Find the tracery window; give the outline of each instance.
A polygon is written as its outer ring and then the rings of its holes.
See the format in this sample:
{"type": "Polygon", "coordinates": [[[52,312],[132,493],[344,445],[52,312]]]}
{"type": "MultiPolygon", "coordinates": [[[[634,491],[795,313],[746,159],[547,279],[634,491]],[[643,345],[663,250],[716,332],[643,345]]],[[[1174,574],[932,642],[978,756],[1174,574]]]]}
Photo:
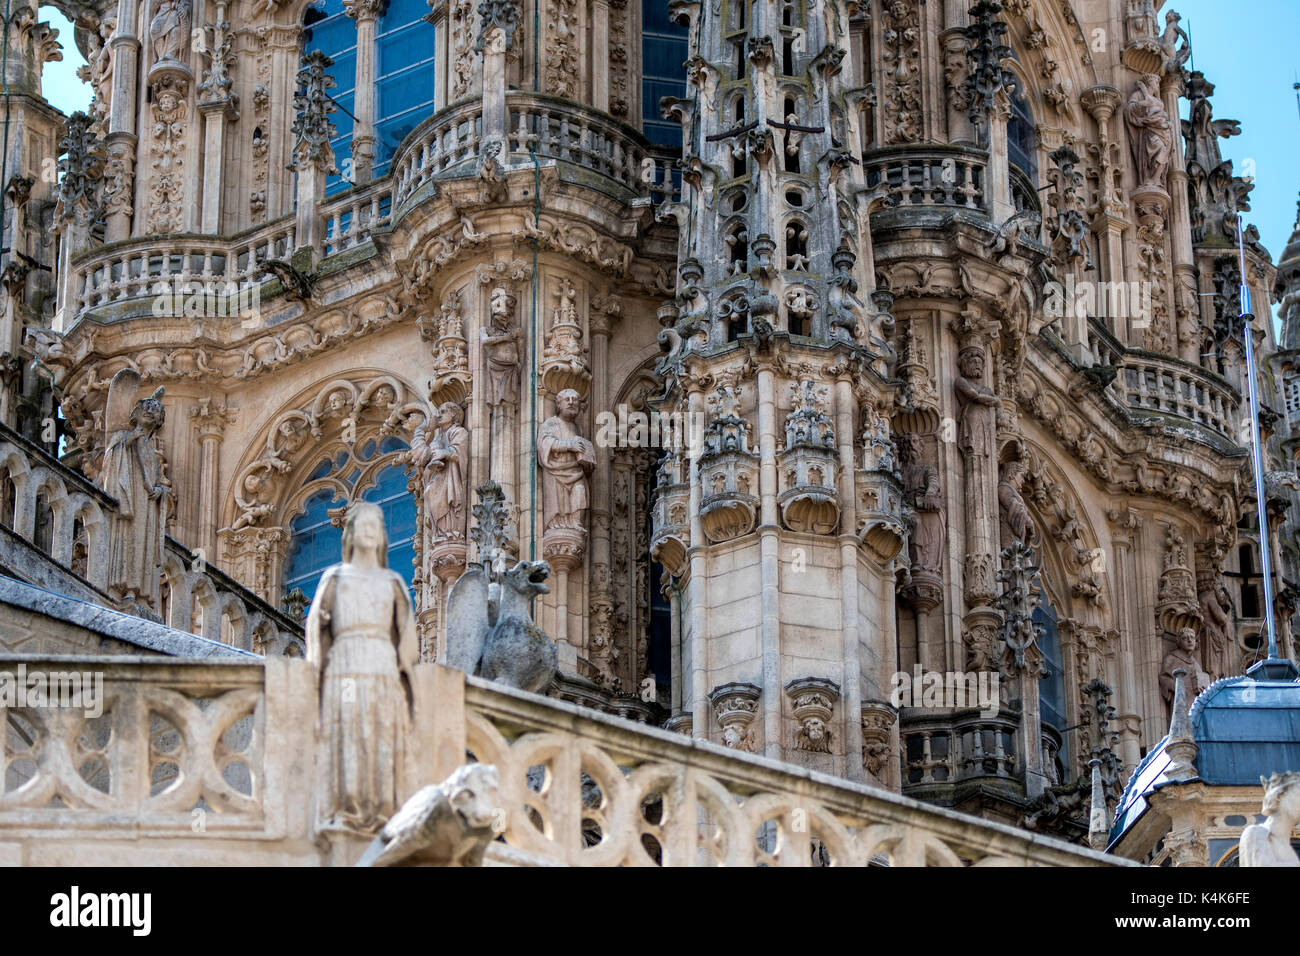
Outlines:
{"type": "Polygon", "coordinates": [[[664,97],[684,97],[686,92],[685,61],[687,57],[687,29],[670,21],[667,0],[642,0],[642,80],[641,89],[643,132],[651,142],[669,146],[680,146],[682,131],[679,123],[662,120],[659,101],[664,97]]]}
{"type": "Polygon", "coordinates": [[[1064,668],[1056,612],[1050,605],[1045,603],[1034,611],[1033,620],[1044,628],[1038,645],[1043,655],[1047,674],[1039,682],[1040,712],[1043,721],[1059,731],[1068,726],[1064,714],[1066,706],[1064,668]]]}
{"type": "Polygon", "coordinates": [[[416,506],[413,494],[407,490],[407,471],[394,459],[409,446],[399,438],[389,437],[359,441],[352,447],[340,444],[322,456],[308,476],[289,525],[291,537],[284,569],[282,593],[286,595],[299,588],[309,601],[313,597],[323,571],[340,560],[342,537],[341,511],[350,501],[358,499],[378,504],[384,513],[389,543],[387,555],[388,566],[402,576],[410,587],[413,580],[414,535],[416,528],[416,506]]]}
{"type": "Polygon", "coordinates": [[[1011,98],[1011,115],[1007,123],[1007,144],[1009,161],[1027,175],[1031,182],[1037,183],[1037,166],[1034,128],[1035,124],[1028,102],[1017,89],[1011,98]]]}

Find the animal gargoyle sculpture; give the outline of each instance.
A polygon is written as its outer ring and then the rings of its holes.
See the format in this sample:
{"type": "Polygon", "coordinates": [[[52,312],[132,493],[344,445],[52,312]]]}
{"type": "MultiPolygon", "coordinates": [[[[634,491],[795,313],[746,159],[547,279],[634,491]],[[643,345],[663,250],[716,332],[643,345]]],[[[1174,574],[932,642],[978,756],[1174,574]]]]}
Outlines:
{"type": "Polygon", "coordinates": [[[357,867],[393,866],[419,853],[422,861],[437,866],[480,866],[485,849],[494,836],[499,804],[498,795],[499,780],[496,766],[473,763],[460,767],[444,783],[425,787],[409,798],[385,825],[358,862],[357,867]]]}
{"type": "Polygon", "coordinates": [[[542,561],[520,561],[507,571],[501,556],[488,574],[482,565],[473,566],[465,571],[452,587],[447,604],[447,664],[473,674],[526,691],[540,693],[547,689],[556,671],[558,656],[556,644],[531,620],[528,603],[535,595],[548,593],[549,563],[542,561]]]}

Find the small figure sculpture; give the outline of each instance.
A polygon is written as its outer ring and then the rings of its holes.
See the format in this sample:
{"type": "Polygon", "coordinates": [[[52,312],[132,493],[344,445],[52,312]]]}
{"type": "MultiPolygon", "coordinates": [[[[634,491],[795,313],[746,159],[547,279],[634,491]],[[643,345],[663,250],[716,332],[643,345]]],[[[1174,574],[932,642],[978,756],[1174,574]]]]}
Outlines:
{"type": "Polygon", "coordinates": [[[105,414],[105,451],[99,477],[102,488],[119,502],[111,523],[108,577],[108,590],[115,598],[130,602],[142,600],[155,608],[159,599],[163,541],[166,523],[168,490],[163,460],[156,445],[156,437],[165,422],[162,386],[149,397],[136,400],[141,381],[139,374],[128,368],[115,374],[110,384],[105,414]]]}
{"type": "Polygon", "coordinates": [[[488,374],[488,404],[492,407],[502,404],[513,404],[518,401],[521,330],[512,322],[516,299],[505,287],[498,286],[491,292],[489,329],[483,331],[481,340],[488,374]]]}
{"type": "Polygon", "coordinates": [[[983,352],[977,349],[965,349],[958,358],[959,375],[955,378],[954,387],[960,409],[959,446],[967,455],[977,458],[991,457],[996,441],[995,420],[995,409],[1001,403],[997,395],[983,383],[985,360],[983,352]]]}
{"type": "Polygon", "coordinates": [[[442,784],[426,786],[413,795],[384,826],[358,862],[357,867],[376,867],[396,865],[418,853],[422,861],[438,866],[480,866],[488,843],[493,839],[498,805],[498,774],[495,766],[473,763],[460,767],[442,784]]]}
{"type": "Polygon", "coordinates": [[[899,449],[903,460],[902,476],[907,502],[914,511],[909,524],[909,552],[913,572],[922,570],[939,573],[944,537],[944,521],[938,473],[934,467],[924,461],[921,437],[914,433],[908,433],[902,437],[899,449]]]}
{"type": "Polygon", "coordinates": [[[584,529],[588,504],[588,474],[595,466],[595,449],[591,442],[579,434],[575,423],[581,407],[580,395],[575,390],[566,389],[557,396],[556,413],[542,424],[538,438],[538,459],[543,471],[544,530],[559,528],[584,529]]]}
{"type": "Polygon", "coordinates": [[[468,465],[470,433],[462,424],[464,415],[462,408],[457,403],[448,401],[438,408],[437,427],[423,448],[413,455],[413,463],[423,467],[426,480],[424,504],[435,538],[464,540],[466,494],[464,476],[465,470],[468,465]]]}
{"type": "Polygon", "coordinates": [[[155,13],[150,22],[149,33],[152,43],[156,61],[171,60],[178,61],[182,59],[183,46],[190,33],[191,0],[160,0],[155,13]]]}
{"type": "Polygon", "coordinates": [[[1261,776],[1261,783],[1266,789],[1261,811],[1268,817],[1264,823],[1250,825],[1243,830],[1239,844],[1239,858],[1241,867],[1300,867],[1300,860],[1291,844],[1291,835],[1300,819],[1300,772],[1274,773],[1267,781],[1261,776]]]}
{"type": "Polygon", "coordinates": [[[1147,75],[1140,78],[1125,107],[1124,111],[1139,188],[1154,188],[1163,190],[1174,143],[1171,123],[1160,96],[1158,78],[1154,75],[1147,75]]]}
{"type": "Polygon", "coordinates": [[[326,569],[319,583],[306,622],[307,658],[320,668],[320,725],[319,785],[316,816],[319,828],[373,833],[396,811],[412,710],[412,671],[418,647],[411,605],[404,580],[386,566],[387,538],[382,509],[376,504],[360,501],[349,508],[342,537],[342,563],[326,569]]]}
{"type": "Polygon", "coordinates": [[[1175,679],[1173,674],[1176,669],[1186,670],[1188,699],[1192,700],[1209,686],[1212,680],[1202,667],[1196,653],[1198,641],[1195,630],[1189,627],[1179,631],[1177,638],[1177,646],[1166,654],[1162,661],[1159,679],[1160,689],[1165,700],[1171,707],[1174,697],[1175,679]]]}
{"type": "Polygon", "coordinates": [[[1231,599],[1218,574],[1202,574],[1198,598],[1202,614],[1202,631],[1204,638],[1207,669],[1214,677],[1228,676],[1230,666],[1228,648],[1231,631],[1230,611],[1232,607],[1231,599]]]}
{"type": "Polygon", "coordinates": [[[821,753],[830,753],[831,733],[824,720],[819,717],[813,716],[804,719],[796,731],[796,749],[808,752],[821,753]]]}
{"type": "Polygon", "coordinates": [[[1010,547],[1016,540],[1030,546],[1035,543],[1037,535],[1021,490],[1028,466],[1022,460],[1011,460],[1000,465],[998,491],[1002,547],[1010,547]]]}

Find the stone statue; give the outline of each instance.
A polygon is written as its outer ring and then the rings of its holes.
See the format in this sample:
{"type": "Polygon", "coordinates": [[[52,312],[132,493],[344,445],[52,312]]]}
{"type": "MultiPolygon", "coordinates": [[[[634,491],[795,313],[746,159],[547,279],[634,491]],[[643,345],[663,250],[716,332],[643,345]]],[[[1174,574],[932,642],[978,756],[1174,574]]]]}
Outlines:
{"type": "Polygon", "coordinates": [[[1211,679],[1202,667],[1196,653],[1198,643],[1195,630],[1189,627],[1179,631],[1176,646],[1166,654],[1162,661],[1159,679],[1159,683],[1162,695],[1167,703],[1172,707],[1175,685],[1174,671],[1180,669],[1185,670],[1187,675],[1188,700],[1192,700],[1210,685],[1211,679]]]}
{"type": "Polygon", "coordinates": [[[183,60],[183,53],[190,31],[190,24],[192,8],[190,0],[160,0],[149,26],[149,34],[155,55],[155,61],[169,60],[178,61],[183,60]]]}
{"type": "Polygon", "coordinates": [[[521,331],[513,322],[516,299],[505,287],[498,286],[491,292],[489,328],[483,331],[481,341],[486,363],[489,389],[487,398],[489,406],[504,404],[514,404],[518,401],[521,331]]]}
{"type": "Polygon", "coordinates": [[[1266,780],[1261,776],[1261,783],[1266,790],[1261,811],[1268,817],[1264,823],[1250,825],[1244,829],[1240,838],[1239,862],[1241,867],[1300,867],[1300,860],[1291,844],[1291,835],[1300,819],[1300,772],[1275,773],[1266,780]]]}
{"type": "Polygon", "coordinates": [[[386,824],[358,862],[357,867],[394,866],[418,853],[422,862],[438,866],[480,866],[487,846],[494,837],[499,801],[499,779],[495,766],[472,763],[460,767],[442,784],[427,786],[416,792],[386,824]]]}
{"type": "Polygon", "coordinates": [[[382,509],[376,504],[358,501],[349,508],[342,538],[342,563],[326,569],[319,583],[306,622],[307,658],[320,668],[320,730],[316,819],[319,828],[374,833],[397,809],[413,704],[411,670],[417,658],[418,646],[410,599],[403,578],[386,567],[387,539],[382,509]]]}
{"type": "Polygon", "coordinates": [[[1037,537],[1026,503],[1021,491],[1027,470],[1025,462],[1018,460],[1012,460],[1001,464],[999,472],[998,496],[1002,547],[1010,547],[1013,542],[1019,541],[1027,545],[1033,545],[1037,537]]]}
{"type": "Polygon", "coordinates": [[[149,397],[135,400],[142,380],[136,371],[125,368],[112,377],[105,412],[105,451],[99,476],[101,488],[118,501],[118,510],[111,520],[108,589],[115,598],[128,601],[141,600],[156,608],[159,600],[168,493],[164,464],[155,439],[165,421],[162,386],[149,397]]]}
{"type": "Polygon", "coordinates": [[[413,463],[423,467],[426,478],[424,502],[430,525],[437,538],[463,540],[465,536],[465,506],[467,498],[464,472],[468,466],[470,433],[463,425],[464,412],[459,404],[448,401],[438,407],[437,427],[423,448],[413,455],[413,463]]]}
{"type": "Polygon", "coordinates": [[[559,528],[584,529],[588,504],[588,475],[595,466],[595,449],[591,442],[579,434],[575,421],[582,405],[579,394],[571,389],[566,389],[557,396],[557,413],[542,423],[538,438],[538,459],[543,472],[544,529],[559,528]]]}
{"type": "Polygon", "coordinates": [[[1171,123],[1160,96],[1159,79],[1154,75],[1146,75],[1139,79],[1125,106],[1124,113],[1135,170],[1138,187],[1164,189],[1166,176],[1174,143],[1171,123]]]}
{"type": "Polygon", "coordinates": [[[996,408],[1000,403],[996,394],[983,383],[985,360],[983,352],[977,349],[965,349],[958,358],[959,375],[955,378],[954,387],[960,410],[959,447],[968,455],[978,458],[992,456],[996,440],[996,408]]]}
{"type": "Polygon", "coordinates": [[[902,436],[899,450],[903,461],[902,476],[907,502],[913,508],[914,516],[910,522],[909,551],[913,570],[924,570],[938,573],[941,566],[944,535],[944,520],[938,473],[934,467],[924,461],[921,437],[913,432],[902,436]]]}
{"type": "Polygon", "coordinates": [[[1217,574],[1206,574],[1201,576],[1198,598],[1202,614],[1202,633],[1205,644],[1205,657],[1207,669],[1214,677],[1227,676],[1231,666],[1229,662],[1229,642],[1231,631],[1230,611],[1232,606],[1230,596],[1217,574]]]}
{"type": "Polygon", "coordinates": [[[1179,25],[1181,18],[1176,11],[1170,10],[1166,15],[1166,27],[1159,39],[1159,44],[1165,59],[1164,70],[1168,73],[1178,73],[1190,57],[1191,53],[1189,36],[1179,25]],[[1184,43],[1180,48],[1177,44],[1180,37],[1184,43]]]}
{"type": "Polygon", "coordinates": [[[447,604],[447,664],[471,674],[534,693],[544,692],[554,676],[558,661],[556,644],[530,619],[529,603],[534,596],[550,592],[546,582],[551,569],[546,562],[520,561],[506,572],[504,555],[498,551],[494,557],[465,571],[452,587],[447,604]]]}

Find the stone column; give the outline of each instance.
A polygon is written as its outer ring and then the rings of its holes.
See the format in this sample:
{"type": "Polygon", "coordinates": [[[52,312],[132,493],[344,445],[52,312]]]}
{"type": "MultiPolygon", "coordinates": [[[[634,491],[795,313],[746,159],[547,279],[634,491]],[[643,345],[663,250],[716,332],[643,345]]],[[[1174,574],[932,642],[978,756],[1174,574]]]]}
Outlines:
{"type": "MultiPolygon", "coordinates": [[[[763,699],[764,755],[780,760],[782,749],[780,695],[781,662],[780,655],[780,592],[779,588],[780,548],[780,532],[777,507],[778,479],[776,461],[776,431],[775,376],[770,364],[758,368],[757,379],[760,508],[759,518],[761,603],[760,646],[764,692],[763,699]]],[[[704,540],[693,535],[691,541],[704,540]]]]}
{"type": "Polygon", "coordinates": [[[226,2],[218,2],[216,6],[216,22],[197,35],[203,42],[197,46],[209,65],[197,85],[198,99],[197,108],[203,119],[203,172],[202,176],[200,230],[208,234],[220,234],[221,230],[222,195],[225,164],[224,139],[226,122],[237,120],[236,98],[231,93],[233,82],[229,74],[229,67],[234,61],[233,46],[234,36],[229,22],[225,18],[226,2]]]}
{"type": "Polygon", "coordinates": [[[592,73],[591,102],[596,109],[609,112],[610,81],[609,6],[608,0],[591,0],[591,42],[590,57],[592,73]]]}
{"type": "Polygon", "coordinates": [[[434,105],[435,111],[442,110],[450,101],[449,94],[452,71],[448,56],[450,50],[448,12],[449,0],[433,0],[431,13],[425,18],[435,26],[435,78],[434,105]]]}
{"type": "Polygon", "coordinates": [[[362,185],[371,179],[373,162],[376,154],[374,124],[376,90],[374,84],[375,33],[381,0],[344,0],[344,7],[348,16],[356,19],[357,35],[355,66],[354,126],[352,140],[352,182],[362,185]]]}
{"type": "Polygon", "coordinates": [[[858,553],[855,477],[854,432],[855,405],[849,365],[841,365],[843,373],[835,382],[836,435],[839,443],[840,471],[839,492],[841,513],[840,520],[842,647],[843,672],[842,680],[844,743],[846,759],[845,774],[849,780],[862,781],[866,778],[863,762],[859,757],[862,753],[863,727],[859,718],[862,698],[858,621],[859,614],[858,553]]]}
{"type": "MultiPolygon", "coordinates": [[[[1110,282],[1124,281],[1123,234],[1129,224],[1125,216],[1126,207],[1115,187],[1118,146],[1111,138],[1109,122],[1122,100],[1119,89],[1108,85],[1097,85],[1084,91],[1080,100],[1098,124],[1099,142],[1093,154],[1100,176],[1098,196],[1091,228],[1098,237],[1099,261],[1096,265],[1103,281],[1110,282]]],[[[1126,312],[1125,326],[1121,327],[1112,320],[1110,331],[1125,344],[1133,343],[1132,333],[1127,324],[1133,319],[1126,312]]]]}
{"type": "Polygon", "coordinates": [[[110,41],[113,68],[112,93],[106,143],[110,161],[121,165],[121,200],[107,203],[105,237],[108,243],[130,236],[133,211],[133,181],[138,137],[136,133],[137,79],[140,41],[134,34],[137,17],[136,0],[119,0],[116,31],[110,41]]]}
{"type": "Polygon", "coordinates": [[[225,426],[233,420],[233,414],[223,406],[217,405],[209,398],[202,398],[191,408],[190,413],[200,445],[199,536],[199,546],[208,561],[214,561],[217,554],[216,530],[219,523],[219,511],[218,490],[220,479],[218,452],[225,426]]]}
{"type": "Polygon", "coordinates": [[[1134,550],[1134,535],[1141,522],[1140,514],[1130,508],[1122,507],[1106,513],[1111,525],[1112,579],[1115,583],[1116,625],[1120,635],[1119,661],[1120,669],[1116,699],[1120,705],[1118,716],[1121,758],[1127,771],[1131,772],[1140,760],[1140,722],[1141,694],[1136,667],[1137,645],[1140,637],[1137,622],[1141,619],[1137,596],[1137,571],[1134,550]]]}

